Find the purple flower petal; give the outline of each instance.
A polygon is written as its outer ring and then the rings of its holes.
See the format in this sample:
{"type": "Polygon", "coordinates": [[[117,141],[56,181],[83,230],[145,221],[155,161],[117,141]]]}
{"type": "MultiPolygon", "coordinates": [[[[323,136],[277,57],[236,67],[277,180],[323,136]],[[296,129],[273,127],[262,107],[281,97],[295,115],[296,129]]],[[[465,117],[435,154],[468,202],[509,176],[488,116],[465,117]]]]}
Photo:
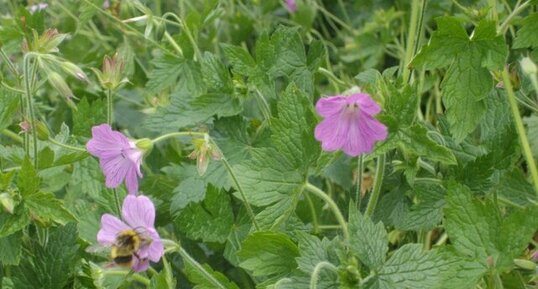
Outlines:
{"type": "Polygon", "coordinates": [[[122,215],[124,220],[133,228],[153,228],[154,224],[155,216],[155,209],[153,204],[150,199],[145,196],[138,196],[128,195],[125,199],[123,203],[122,210],[122,215]]]}
{"type": "Polygon", "coordinates": [[[122,150],[126,148],[130,148],[130,144],[128,139],[122,134],[118,132],[112,130],[108,124],[102,124],[92,128],[92,139],[88,142],[86,146],[89,152],[93,155],[100,158],[105,157],[103,158],[112,157],[121,154],[122,150]]]}
{"type": "Polygon", "coordinates": [[[297,9],[297,5],[295,0],[286,0],[286,5],[289,11],[290,12],[292,13],[296,11],[297,9]]]}
{"type": "Polygon", "coordinates": [[[362,112],[372,116],[378,114],[381,110],[380,106],[367,94],[362,93],[358,93],[358,94],[351,95],[349,98],[349,102],[347,102],[351,104],[354,102],[358,103],[359,107],[362,112]]]}
{"type": "Polygon", "coordinates": [[[131,141],[121,133],[113,130],[108,124],[103,124],[92,128],[92,137],[86,146],[89,152],[100,159],[100,166],[106,178],[106,186],[110,188],[117,188],[124,180],[129,194],[136,194],[138,191],[138,177],[143,177],[140,170],[143,154],[141,150],[137,148],[135,143],[131,141]]]}
{"type": "Polygon", "coordinates": [[[316,105],[316,109],[320,115],[326,117],[315,127],[315,138],[322,143],[322,149],[326,151],[333,151],[341,149],[345,153],[351,156],[357,156],[361,154],[371,152],[376,142],[387,138],[387,128],[372,116],[380,112],[381,108],[366,94],[359,93],[348,97],[336,96],[320,99],[316,105]]]}
{"type": "Polygon", "coordinates": [[[162,256],[164,252],[164,246],[157,231],[154,229],[150,228],[149,233],[150,234],[152,239],[152,243],[149,245],[148,252],[148,256],[150,260],[154,262],[158,262],[162,256]]]}
{"type": "Polygon", "coordinates": [[[335,97],[323,98],[319,99],[316,105],[316,110],[321,116],[325,117],[329,117],[340,113],[343,108],[343,106],[347,103],[346,98],[347,97],[341,96],[333,96],[335,97]]]}
{"type": "Polygon", "coordinates": [[[133,271],[138,272],[146,271],[148,269],[149,265],[149,260],[147,259],[139,260],[139,259],[135,257],[133,260],[133,264],[132,267],[133,271]]]}
{"type": "Polygon", "coordinates": [[[101,245],[109,246],[115,243],[116,239],[118,233],[125,230],[130,229],[130,227],[116,217],[112,215],[108,214],[104,214],[101,219],[101,228],[97,235],[97,240],[101,245]]]}

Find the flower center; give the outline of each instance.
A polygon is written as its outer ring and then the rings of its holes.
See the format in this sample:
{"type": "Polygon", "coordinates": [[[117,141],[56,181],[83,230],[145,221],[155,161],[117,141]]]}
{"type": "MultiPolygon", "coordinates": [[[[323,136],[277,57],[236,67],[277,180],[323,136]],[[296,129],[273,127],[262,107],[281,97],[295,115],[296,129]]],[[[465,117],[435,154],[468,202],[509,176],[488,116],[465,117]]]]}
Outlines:
{"type": "Polygon", "coordinates": [[[353,114],[357,112],[359,107],[359,104],[355,102],[354,102],[350,104],[346,104],[345,108],[345,112],[348,114],[353,114]]]}

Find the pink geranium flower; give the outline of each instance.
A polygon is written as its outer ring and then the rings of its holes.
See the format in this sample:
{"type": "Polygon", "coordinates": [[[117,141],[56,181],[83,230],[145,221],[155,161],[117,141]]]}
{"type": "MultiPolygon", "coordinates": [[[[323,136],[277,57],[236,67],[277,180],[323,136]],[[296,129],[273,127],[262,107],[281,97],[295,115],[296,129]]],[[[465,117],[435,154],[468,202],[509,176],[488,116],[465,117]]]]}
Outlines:
{"type": "Polygon", "coordinates": [[[138,272],[147,270],[150,261],[158,263],[163,254],[164,248],[158,232],[154,229],[155,211],[155,207],[149,198],[145,196],[140,196],[128,195],[123,202],[122,211],[122,215],[123,221],[112,215],[108,214],[104,214],[101,219],[101,228],[97,235],[97,240],[101,245],[109,247],[118,245],[118,239],[122,236],[130,232],[135,232],[140,240],[139,244],[135,249],[131,265],[132,269],[138,272]]]}
{"type": "Polygon", "coordinates": [[[100,162],[100,166],[106,178],[106,186],[109,188],[117,188],[124,180],[129,194],[136,194],[138,191],[138,177],[143,177],[140,168],[143,155],[143,151],[137,148],[136,144],[121,133],[113,130],[108,124],[102,124],[92,128],[92,137],[86,146],[88,151],[94,156],[98,157],[100,162]]]}
{"type": "Polygon", "coordinates": [[[286,0],[286,5],[289,11],[290,12],[292,13],[296,11],[297,9],[297,5],[295,0],[286,0]]]}
{"type": "Polygon", "coordinates": [[[368,153],[372,151],[374,144],[378,141],[386,139],[387,135],[387,127],[373,117],[382,110],[377,103],[371,99],[369,95],[362,93],[357,93],[350,96],[333,96],[319,99],[316,105],[316,110],[325,119],[317,125],[315,129],[315,138],[322,143],[322,149],[326,151],[333,151],[341,149],[347,154],[351,156],[357,156],[364,153],[368,153]]]}

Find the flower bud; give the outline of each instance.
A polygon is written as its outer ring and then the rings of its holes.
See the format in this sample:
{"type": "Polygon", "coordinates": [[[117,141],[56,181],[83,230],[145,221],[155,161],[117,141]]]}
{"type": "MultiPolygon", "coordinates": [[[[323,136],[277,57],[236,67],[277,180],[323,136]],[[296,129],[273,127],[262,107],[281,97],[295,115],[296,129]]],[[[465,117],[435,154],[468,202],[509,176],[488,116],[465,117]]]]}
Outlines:
{"type": "Polygon", "coordinates": [[[63,70],[72,75],[78,79],[82,81],[87,81],[88,79],[85,73],[76,65],[72,63],[67,61],[63,61],[60,66],[63,70]]]}
{"type": "Polygon", "coordinates": [[[8,213],[13,214],[14,210],[15,204],[13,199],[9,193],[8,193],[5,192],[0,194],[0,203],[8,213]]]}
{"type": "Polygon", "coordinates": [[[127,79],[122,77],[124,70],[124,63],[117,53],[111,58],[106,55],[103,60],[102,71],[94,69],[100,83],[103,88],[112,90],[116,89],[128,81],[127,79]]]}
{"type": "Polygon", "coordinates": [[[21,128],[21,132],[19,133],[29,133],[31,130],[31,126],[29,122],[25,120],[19,123],[19,127],[21,128]]]}
{"type": "Polygon", "coordinates": [[[221,155],[217,148],[212,144],[211,144],[208,135],[202,139],[193,139],[192,141],[195,148],[194,151],[189,154],[190,159],[196,159],[197,171],[200,176],[204,175],[207,170],[211,158],[214,160],[221,160],[221,155]]]}
{"type": "Polygon", "coordinates": [[[44,141],[48,140],[50,135],[49,132],[48,128],[43,122],[39,121],[37,121],[36,124],[37,138],[42,141],[44,141]]]}
{"type": "Polygon", "coordinates": [[[48,75],[48,80],[51,85],[63,96],[68,100],[71,100],[74,96],[71,90],[65,81],[62,77],[62,76],[57,73],[53,71],[50,71],[48,75]]]}
{"type": "Polygon", "coordinates": [[[34,43],[34,47],[31,48],[37,52],[46,53],[57,52],[59,51],[57,47],[67,36],[67,34],[58,33],[57,29],[47,29],[42,35],[38,37],[34,33],[34,39],[36,39],[34,43]]]}
{"type": "Polygon", "coordinates": [[[524,57],[520,62],[521,67],[523,72],[528,75],[536,75],[538,72],[538,68],[534,62],[528,57],[524,57]]]}
{"type": "Polygon", "coordinates": [[[144,138],[136,141],[136,147],[143,151],[144,153],[145,154],[149,153],[153,148],[153,141],[148,138],[144,138]]]}
{"type": "Polygon", "coordinates": [[[519,259],[514,259],[514,264],[518,267],[527,270],[532,270],[532,271],[536,270],[537,266],[535,263],[529,260],[519,259]]]}

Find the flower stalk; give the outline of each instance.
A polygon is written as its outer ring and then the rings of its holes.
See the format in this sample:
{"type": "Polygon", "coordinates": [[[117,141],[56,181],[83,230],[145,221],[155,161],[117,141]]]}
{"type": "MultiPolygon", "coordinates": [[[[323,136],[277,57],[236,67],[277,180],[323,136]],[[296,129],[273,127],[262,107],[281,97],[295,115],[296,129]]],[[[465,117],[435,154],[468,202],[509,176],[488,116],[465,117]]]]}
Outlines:
{"type": "Polygon", "coordinates": [[[331,197],[321,190],[308,182],[304,184],[304,189],[310,192],[314,195],[320,198],[325,201],[325,202],[333,212],[343,232],[344,238],[346,242],[350,239],[347,223],[338,206],[331,197]]]}
{"type": "Polygon", "coordinates": [[[526,160],[528,168],[531,174],[531,176],[536,193],[538,194],[538,172],[535,161],[532,154],[529,143],[519,110],[517,105],[516,96],[515,96],[511,82],[509,73],[506,67],[505,67],[502,73],[503,82],[508,98],[512,112],[513,117],[522,147],[524,156],[526,160]]]}
{"type": "Polygon", "coordinates": [[[174,132],[163,135],[151,140],[154,144],[169,138],[176,137],[184,136],[197,137],[208,138],[220,155],[220,159],[223,163],[231,178],[234,183],[236,188],[240,195],[253,225],[258,232],[260,228],[255,218],[254,212],[247,200],[243,189],[236,176],[234,171],[217,144],[207,133],[199,132],[174,132]]]}
{"type": "Polygon", "coordinates": [[[385,166],[385,154],[383,154],[378,157],[373,190],[368,203],[365,214],[366,216],[371,217],[375,210],[381,191],[382,179],[383,181],[385,166]]]}
{"type": "MultiPolygon", "coordinates": [[[[31,69],[31,65],[30,61],[33,54],[28,53],[24,56],[23,63],[23,69],[25,89],[26,101],[26,106],[27,118],[30,122],[33,145],[33,149],[34,153],[33,157],[34,163],[34,167],[37,168],[38,166],[38,157],[37,134],[35,122],[35,114],[34,112],[32,95],[31,80],[35,77],[36,71],[35,69],[31,69]]],[[[29,144],[28,141],[25,145],[25,149],[26,155],[30,156],[30,151],[29,144]]],[[[34,66],[36,65],[34,62],[34,66]]]]}

